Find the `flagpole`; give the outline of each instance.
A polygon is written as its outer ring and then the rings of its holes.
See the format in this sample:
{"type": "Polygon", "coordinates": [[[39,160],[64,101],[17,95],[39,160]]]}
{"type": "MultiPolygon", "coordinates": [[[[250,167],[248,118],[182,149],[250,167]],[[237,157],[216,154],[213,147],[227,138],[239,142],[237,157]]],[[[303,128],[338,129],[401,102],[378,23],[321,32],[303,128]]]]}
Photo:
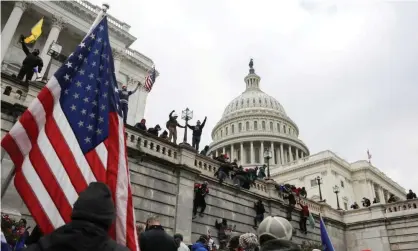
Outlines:
{"type": "MultiPolygon", "coordinates": [[[[83,40],[88,36],[89,36],[92,31],[103,18],[107,15],[107,11],[109,8],[109,4],[104,3],[102,6],[101,10],[87,33],[83,40]]],[[[15,174],[16,168],[13,164],[12,167],[9,173],[1,186],[1,199],[3,198],[9,186],[12,181],[15,174]]],[[[1,150],[2,150],[1,162],[2,162],[4,155],[3,153],[4,151],[3,147],[1,150]]]]}

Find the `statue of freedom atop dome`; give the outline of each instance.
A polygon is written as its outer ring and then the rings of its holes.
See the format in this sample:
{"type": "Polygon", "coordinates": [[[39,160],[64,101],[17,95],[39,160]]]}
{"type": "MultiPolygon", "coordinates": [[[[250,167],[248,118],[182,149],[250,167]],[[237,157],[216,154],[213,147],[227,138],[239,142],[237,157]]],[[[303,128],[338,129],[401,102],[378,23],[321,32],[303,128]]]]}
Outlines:
{"type": "Polygon", "coordinates": [[[253,59],[250,59],[249,65],[250,69],[253,69],[253,59]]]}

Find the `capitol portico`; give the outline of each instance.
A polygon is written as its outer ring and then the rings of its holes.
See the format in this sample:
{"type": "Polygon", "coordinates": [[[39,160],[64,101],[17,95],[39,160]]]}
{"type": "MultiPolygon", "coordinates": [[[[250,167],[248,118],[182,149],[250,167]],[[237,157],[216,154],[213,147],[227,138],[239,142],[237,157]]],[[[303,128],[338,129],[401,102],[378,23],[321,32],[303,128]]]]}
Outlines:
{"type": "Polygon", "coordinates": [[[239,163],[245,167],[260,165],[265,163],[264,152],[269,149],[271,156],[270,167],[280,166],[309,155],[309,150],[305,144],[298,138],[299,130],[295,122],[288,116],[280,103],[274,98],[263,92],[260,88],[260,82],[261,78],[256,74],[251,60],[249,73],[244,79],[246,87],[245,91],[239,96],[230,102],[226,108],[221,119],[212,130],[212,136],[213,142],[210,146],[210,151],[216,156],[223,154],[227,154],[231,160],[237,159],[239,163]]]}

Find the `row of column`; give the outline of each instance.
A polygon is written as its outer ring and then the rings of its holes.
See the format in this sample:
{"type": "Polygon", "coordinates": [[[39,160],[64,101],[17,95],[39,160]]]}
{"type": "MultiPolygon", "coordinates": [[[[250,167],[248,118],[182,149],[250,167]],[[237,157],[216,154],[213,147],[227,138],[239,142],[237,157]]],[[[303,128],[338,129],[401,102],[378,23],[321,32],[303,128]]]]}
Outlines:
{"type": "MultiPolygon", "coordinates": [[[[23,1],[16,1],[13,9],[2,31],[1,36],[1,62],[3,62],[4,57],[6,54],[12,40],[14,36],[19,23],[24,12],[30,7],[31,3],[23,1]]],[[[64,29],[66,22],[61,16],[52,15],[52,26],[46,41],[43,48],[40,52],[40,57],[42,58],[44,66],[42,71],[39,75],[39,77],[43,77],[48,67],[52,57],[48,55],[48,51],[52,43],[57,41],[59,36],[60,32],[64,29]]],[[[125,51],[114,50],[113,56],[114,58],[114,63],[116,78],[119,72],[121,63],[125,55],[125,51]]],[[[45,31],[42,32],[46,33],[45,31]]]]}
{"type": "MultiPolygon", "coordinates": [[[[278,143],[280,145],[276,149],[275,146],[277,143],[273,142],[265,142],[261,141],[260,144],[259,154],[260,158],[260,163],[264,165],[264,152],[267,147],[271,152],[271,164],[277,164],[282,165],[304,157],[304,152],[297,148],[293,147],[290,145],[286,145],[282,143],[278,143]],[[292,154],[295,153],[295,156],[292,154]]],[[[229,146],[230,149],[226,149],[229,147],[222,147],[222,154],[229,153],[230,160],[238,159],[243,165],[246,159],[245,152],[246,152],[244,146],[245,142],[241,142],[239,149],[239,156],[235,156],[235,152],[234,143],[229,146]]],[[[250,154],[250,164],[255,164],[255,156],[254,141],[249,142],[250,154]]],[[[220,152],[220,148],[215,151],[215,156],[219,156],[220,152]]]]}
{"type": "Polygon", "coordinates": [[[372,182],[373,181],[368,181],[368,184],[370,188],[371,194],[371,200],[372,200],[377,196],[381,204],[382,203],[386,203],[389,198],[389,192],[381,186],[372,182]],[[376,190],[377,188],[377,192],[376,190]]]}

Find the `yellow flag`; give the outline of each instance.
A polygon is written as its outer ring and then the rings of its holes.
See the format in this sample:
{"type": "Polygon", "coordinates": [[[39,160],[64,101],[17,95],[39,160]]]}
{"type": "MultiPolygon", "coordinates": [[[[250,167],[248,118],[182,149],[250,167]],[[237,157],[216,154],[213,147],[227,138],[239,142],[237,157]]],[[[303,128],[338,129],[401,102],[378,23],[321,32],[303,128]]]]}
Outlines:
{"type": "Polygon", "coordinates": [[[42,33],[43,17],[38,22],[31,30],[31,35],[25,38],[24,41],[24,42],[28,44],[29,43],[34,43],[37,39],[42,33]]]}

